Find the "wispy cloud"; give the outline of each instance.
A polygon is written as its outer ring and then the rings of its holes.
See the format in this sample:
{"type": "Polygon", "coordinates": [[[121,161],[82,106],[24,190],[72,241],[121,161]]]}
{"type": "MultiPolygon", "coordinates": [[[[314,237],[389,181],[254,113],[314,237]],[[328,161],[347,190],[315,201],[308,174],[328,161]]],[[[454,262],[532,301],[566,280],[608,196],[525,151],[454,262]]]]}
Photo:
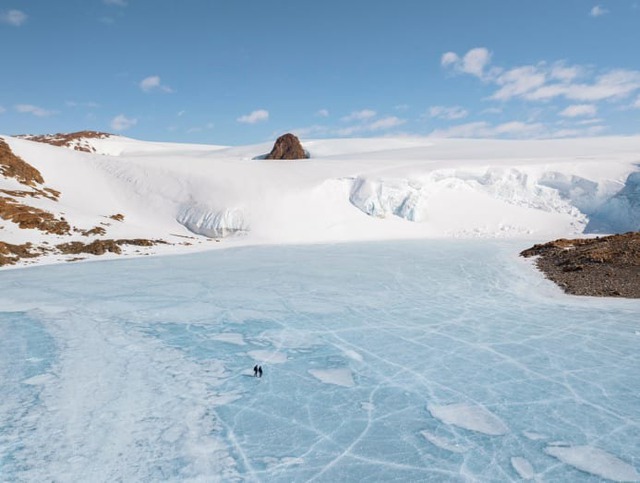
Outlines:
{"type": "Polygon", "coordinates": [[[121,131],[129,129],[137,124],[137,119],[133,118],[127,118],[123,113],[113,118],[110,124],[111,128],[116,131],[121,131]]]}
{"type": "Polygon", "coordinates": [[[2,106],[0,106],[0,114],[4,113],[5,111],[6,113],[6,109],[2,106]]]}
{"type": "Polygon", "coordinates": [[[482,121],[453,126],[446,129],[438,129],[429,134],[429,137],[446,138],[496,138],[519,139],[552,138],[591,136],[599,134],[606,130],[606,127],[601,125],[592,125],[585,127],[575,127],[555,129],[551,129],[543,123],[529,123],[517,121],[513,121],[495,125],[482,121]]]}
{"type": "Polygon", "coordinates": [[[28,104],[19,104],[15,106],[15,110],[20,113],[26,113],[34,115],[38,117],[47,117],[52,115],[56,113],[55,111],[51,111],[34,105],[28,104]]]}
{"type": "Polygon", "coordinates": [[[144,92],[159,92],[170,93],[175,92],[170,87],[162,84],[159,76],[155,75],[154,76],[150,76],[140,81],[139,86],[144,92]]]}
{"type": "Polygon", "coordinates": [[[560,116],[573,118],[578,117],[586,116],[587,117],[594,117],[597,113],[597,108],[595,105],[587,104],[579,104],[573,105],[567,107],[559,113],[560,116]]]}
{"type": "Polygon", "coordinates": [[[640,89],[640,71],[624,69],[614,69],[595,75],[588,68],[581,66],[568,66],[561,62],[549,63],[543,62],[533,65],[525,65],[506,69],[499,67],[491,67],[488,63],[478,62],[477,58],[489,60],[489,55],[472,54],[476,61],[473,68],[467,68],[465,60],[472,52],[487,51],[482,48],[471,49],[463,58],[452,52],[444,53],[441,64],[448,69],[453,68],[455,73],[465,73],[481,78],[485,83],[499,87],[488,99],[506,101],[516,98],[532,101],[547,101],[561,97],[572,101],[593,102],[624,99],[640,89]]]}
{"type": "Polygon", "coordinates": [[[18,27],[25,23],[28,17],[25,13],[19,10],[14,9],[4,12],[0,12],[0,23],[2,23],[18,27]]]}
{"type": "Polygon", "coordinates": [[[447,106],[433,106],[429,108],[428,113],[429,117],[447,120],[455,120],[464,118],[468,116],[468,111],[463,108],[459,106],[445,107],[447,106]]]}
{"type": "Polygon", "coordinates": [[[599,5],[596,5],[590,10],[589,15],[592,17],[600,17],[610,12],[606,9],[599,5]]]}
{"type": "Polygon", "coordinates": [[[128,4],[127,0],[103,0],[103,3],[107,5],[112,6],[126,7],[128,4]]]}
{"type": "Polygon", "coordinates": [[[314,114],[318,117],[322,117],[324,118],[329,117],[330,114],[328,110],[326,109],[320,109],[314,114]]]}
{"type": "Polygon", "coordinates": [[[28,17],[25,13],[19,10],[12,9],[12,10],[0,12],[0,23],[2,23],[18,27],[24,24],[28,17]]]}
{"type": "Polygon", "coordinates": [[[364,109],[359,111],[355,111],[346,116],[341,119],[344,122],[361,121],[365,121],[374,117],[377,115],[376,111],[369,109],[364,109]]]}
{"type": "Polygon", "coordinates": [[[209,130],[214,129],[215,125],[211,121],[203,126],[195,126],[187,129],[186,132],[189,133],[195,133],[202,132],[206,130],[209,130]]]}
{"type": "Polygon", "coordinates": [[[65,106],[75,108],[80,107],[89,108],[93,109],[94,108],[98,108],[101,106],[97,103],[92,101],[86,102],[79,102],[71,100],[65,102],[65,106]]]}
{"type": "Polygon", "coordinates": [[[444,129],[435,130],[429,135],[430,137],[459,138],[490,138],[499,137],[522,138],[536,137],[545,131],[545,126],[541,123],[526,123],[518,121],[513,121],[496,125],[483,121],[454,126],[444,129]]]}
{"type": "Polygon", "coordinates": [[[258,110],[254,110],[249,114],[241,116],[237,118],[237,122],[249,124],[253,124],[266,121],[269,119],[269,111],[262,109],[258,110]]]}
{"type": "Polygon", "coordinates": [[[404,124],[406,120],[393,116],[389,116],[375,120],[371,120],[355,125],[339,129],[334,133],[340,136],[350,136],[354,134],[381,131],[390,129],[404,124]]]}
{"type": "Polygon", "coordinates": [[[634,108],[640,109],[640,95],[636,100],[633,105],[634,108]]]}

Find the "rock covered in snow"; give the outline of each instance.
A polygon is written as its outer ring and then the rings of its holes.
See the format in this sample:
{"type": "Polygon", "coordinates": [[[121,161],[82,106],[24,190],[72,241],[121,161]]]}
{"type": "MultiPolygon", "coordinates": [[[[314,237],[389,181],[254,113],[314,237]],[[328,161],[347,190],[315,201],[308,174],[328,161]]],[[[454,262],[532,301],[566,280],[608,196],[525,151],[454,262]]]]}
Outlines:
{"type": "Polygon", "coordinates": [[[271,152],[267,155],[265,159],[286,160],[307,159],[309,156],[302,146],[298,138],[294,134],[288,133],[281,136],[277,139],[271,152]]]}

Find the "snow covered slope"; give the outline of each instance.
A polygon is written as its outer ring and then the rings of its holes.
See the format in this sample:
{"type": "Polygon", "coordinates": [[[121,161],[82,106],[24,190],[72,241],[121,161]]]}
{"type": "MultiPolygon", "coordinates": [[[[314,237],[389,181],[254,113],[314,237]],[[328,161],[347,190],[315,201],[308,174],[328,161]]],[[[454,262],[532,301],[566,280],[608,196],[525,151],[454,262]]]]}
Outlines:
{"type": "MultiPolygon", "coordinates": [[[[59,215],[83,231],[101,225],[107,232],[97,238],[139,237],[165,240],[173,245],[152,248],[151,253],[242,244],[322,242],[440,237],[501,237],[542,239],[579,234],[640,229],[640,137],[620,137],[524,141],[399,138],[302,141],[312,159],[296,161],[270,161],[255,159],[270,150],[271,144],[235,147],[151,143],[114,136],[90,139],[94,154],[3,136],[13,152],[42,172],[46,186],[62,192],[58,201],[43,198],[32,201],[40,208],[59,215]],[[125,215],[122,222],[107,218],[115,214],[125,215]]],[[[77,238],[87,241],[87,236],[76,234],[52,236],[33,229],[19,229],[14,222],[1,220],[0,241],[11,243],[59,243],[77,238]]],[[[16,189],[16,180],[0,177],[0,189],[16,189]]]]}

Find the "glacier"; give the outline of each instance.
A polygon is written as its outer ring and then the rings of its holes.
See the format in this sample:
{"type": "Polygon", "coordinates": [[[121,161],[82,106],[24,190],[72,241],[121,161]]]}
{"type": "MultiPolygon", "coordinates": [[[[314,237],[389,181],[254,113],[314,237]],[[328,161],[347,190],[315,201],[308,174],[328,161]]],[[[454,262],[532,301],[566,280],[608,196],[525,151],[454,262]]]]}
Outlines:
{"type": "Polygon", "coordinates": [[[340,244],[242,247],[196,254],[34,267],[0,273],[0,475],[9,481],[392,481],[567,481],[640,481],[640,353],[640,307],[637,301],[568,297],[516,256],[528,241],[431,240],[340,244]],[[253,378],[252,366],[262,364],[265,377],[253,378]]]}

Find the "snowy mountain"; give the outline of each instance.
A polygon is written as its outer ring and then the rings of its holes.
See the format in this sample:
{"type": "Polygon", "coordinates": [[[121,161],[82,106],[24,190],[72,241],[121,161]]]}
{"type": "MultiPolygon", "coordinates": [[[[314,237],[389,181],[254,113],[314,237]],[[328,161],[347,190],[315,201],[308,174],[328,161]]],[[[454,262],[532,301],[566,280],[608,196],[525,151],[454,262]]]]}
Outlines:
{"type": "MultiPolygon", "coordinates": [[[[637,191],[640,168],[640,137],[617,137],[559,140],[512,141],[409,138],[302,140],[310,160],[278,161],[259,159],[272,148],[270,144],[233,147],[147,142],[101,133],[82,133],[24,138],[1,136],[8,150],[40,173],[43,181],[24,182],[4,170],[0,182],[2,204],[0,242],[18,246],[31,243],[31,251],[40,248],[38,258],[22,259],[20,263],[47,263],[91,256],[75,249],[97,240],[111,240],[119,246],[112,251],[133,254],[178,252],[233,245],[325,242],[454,237],[527,238],[538,240],[589,233],[636,230],[640,228],[640,196],[637,191]],[[57,231],[20,223],[15,214],[17,204],[68,227],[57,231]],[[81,241],[65,254],[52,247],[81,241]]],[[[105,245],[96,252],[110,251],[105,245]]]]}

